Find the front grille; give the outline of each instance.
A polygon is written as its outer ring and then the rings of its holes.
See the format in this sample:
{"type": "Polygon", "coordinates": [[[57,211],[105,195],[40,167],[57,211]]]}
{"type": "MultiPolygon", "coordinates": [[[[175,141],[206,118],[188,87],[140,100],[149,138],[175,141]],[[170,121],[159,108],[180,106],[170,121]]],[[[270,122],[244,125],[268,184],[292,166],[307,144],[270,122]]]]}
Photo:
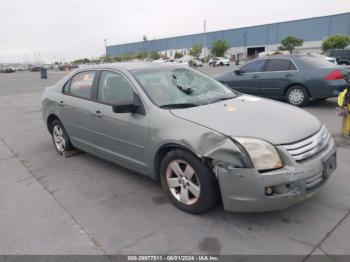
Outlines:
{"type": "Polygon", "coordinates": [[[293,158],[297,161],[301,161],[313,156],[322,150],[327,146],[329,142],[331,137],[329,132],[325,126],[321,126],[323,127],[314,135],[304,140],[295,143],[287,144],[282,145],[283,148],[288,151],[293,158]]]}

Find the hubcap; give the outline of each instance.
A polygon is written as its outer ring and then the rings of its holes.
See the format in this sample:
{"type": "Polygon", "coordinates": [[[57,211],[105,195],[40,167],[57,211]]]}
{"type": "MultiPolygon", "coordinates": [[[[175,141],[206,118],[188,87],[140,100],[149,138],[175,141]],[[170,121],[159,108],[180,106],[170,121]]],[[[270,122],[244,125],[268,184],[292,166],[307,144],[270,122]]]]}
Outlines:
{"type": "Polygon", "coordinates": [[[294,89],[292,90],[291,90],[288,97],[290,102],[292,103],[290,104],[298,105],[302,103],[304,99],[304,93],[299,89],[294,89]]]}
{"type": "Polygon", "coordinates": [[[60,126],[56,125],[55,125],[52,132],[54,142],[56,149],[60,152],[64,152],[66,144],[66,142],[64,136],[63,131],[60,126]]]}
{"type": "Polygon", "coordinates": [[[166,177],[168,186],[171,193],[178,201],[182,203],[187,205],[191,205],[197,202],[199,198],[200,194],[200,186],[198,177],[191,165],[184,161],[180,160],[173,160],[168,166],[166,172],[166,177]]]}

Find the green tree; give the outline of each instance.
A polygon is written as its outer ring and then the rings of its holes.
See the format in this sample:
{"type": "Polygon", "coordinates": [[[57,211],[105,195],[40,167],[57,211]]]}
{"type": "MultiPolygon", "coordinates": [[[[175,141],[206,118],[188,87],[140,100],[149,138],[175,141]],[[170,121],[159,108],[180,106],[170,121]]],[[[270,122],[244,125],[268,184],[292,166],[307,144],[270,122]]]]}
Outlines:
{"type": "Polygon", "coordinates": [[[332,49],[342,49],[346,47],[346,46],[350,44],[350,37],[345,35],[337,34],[338,35],[334,35],[330,36],[323,41],[322,45],[322,49],[325,51],[332,49]]]}
{"type": "Polygon", "coordinates": [[[112,58],[112,61],[115,62],[121,62],[122,60],[121,56],[116,56],[112,58]]]}
{"type": "Polygon", "coordinates": [[[86,64],[90,63],[90,60],[88,58],[84,58],[82,59],[78,59],[71,61],[72,63],[77,64],[86,64]]]}
{"type": "Polygon", "coordinates": [[[218,41],[214,41],[211,48],[211,53],[215,56],[219,57],[223,57],[224,56],[226,51],[230,48],[229,44],[226,41],[222,40],[216,40],[218,41]]]}
{"type": "Polygon", "coordinates": [[[139,52],[135,57],[135,58],[142,60],[148,57],[149,55],[147,52],[143,51],[139,52]]]}
{"type": "Polygon", "coordinates": [[[161,57],[159,53],[155,51],[153,51],[150,53],[150,57],[154,60],[157,60],[161,57]]]}
{"type": "Polygon", "coordinates": [[[104,55],[100,57],[101,61],[104,63],[108,63],[112,62],[112,58],[111,57],[107,55],[104,55]]]}
{"type": "Polygon", "coordinates": [[[281,44],[283,44],[277,49],[282,50],[286,50],[292,53],[296,46],[302,46],[304,41],[302,41],[304,40],[293,36],[288,36],[281,40],[281,44]]]}
{"type": "Polygon", "coordinates": [[[177,59],[184,57],[183,56],[183,54],[181,53],[176,51],[174,55],[174,58],[177,59]]]}
{"type": "Polygon", "coordinates": [[[134,55],[131,53],[126,53],[122,55],[121,56],[121,60],[124,61],[128,61],[134,59],[134,55]]]}
{"type": "Polygon", "coordinates": [[[201,44],[196,44],[189,50],[189,54],[192,56],[197,58],[198,59],[202,51],[203,45],[201,44]]]}

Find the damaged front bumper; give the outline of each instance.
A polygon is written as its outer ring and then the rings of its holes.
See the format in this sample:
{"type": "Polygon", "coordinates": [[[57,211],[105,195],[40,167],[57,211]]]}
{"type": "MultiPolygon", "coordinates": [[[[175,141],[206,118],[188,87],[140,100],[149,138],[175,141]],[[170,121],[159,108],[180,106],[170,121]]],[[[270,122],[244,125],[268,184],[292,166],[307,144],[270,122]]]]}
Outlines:
{"type": "Polygon", "coordinates": [[[336,168],[336,146],[331,138],[329,144],[325,149],[309,159],[299,162],[290,159],[286,152],[285,154],[289,159],[284,167],[280,169],[268,172],[260,173],[255,168],[237,168],[220,165],[216,166],[216,173],[219,182],[223,203],[225,210],[237,212],[263,212],[283,209],[289,207],[305,200],[313,196],[326,181],[336,168]]]}

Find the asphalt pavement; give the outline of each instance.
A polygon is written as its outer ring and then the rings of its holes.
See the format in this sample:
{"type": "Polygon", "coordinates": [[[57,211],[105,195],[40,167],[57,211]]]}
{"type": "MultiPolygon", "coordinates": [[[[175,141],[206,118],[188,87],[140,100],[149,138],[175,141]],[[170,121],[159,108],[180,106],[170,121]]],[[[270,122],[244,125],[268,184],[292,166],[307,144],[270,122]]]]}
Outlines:
{"type": "MultiPolygon", "coordinates": [[[[340,136],[341,119],[335,115],[336,99],[331,99],[312,103],[304,109],[316,116],[328,127],[338,146],[338,168],[327,183],[316,196],[298,205],[282,211],[256,214],[241,214],[224,211],[221,204],[204,215],[191,215],[176,209],[163,194],[159,183],[148,178],[87,154],[82,153],[68,158],[61,157],[56,152],[41,116],[40,93],[44,87],[56,82],[63,77],[66,73],[49,71],[47,79],[41,81],[39,72],[18,72],[11,74],[0,74],[0,254],[262,254],[298,254],[307,259],[310,254],[328,254],[331,261],[333,255],[350,254],[350,141],[340,136]]],[[[200,70],[212,75],[235,67],[213,68],[204,67],[200,70]]]]}

